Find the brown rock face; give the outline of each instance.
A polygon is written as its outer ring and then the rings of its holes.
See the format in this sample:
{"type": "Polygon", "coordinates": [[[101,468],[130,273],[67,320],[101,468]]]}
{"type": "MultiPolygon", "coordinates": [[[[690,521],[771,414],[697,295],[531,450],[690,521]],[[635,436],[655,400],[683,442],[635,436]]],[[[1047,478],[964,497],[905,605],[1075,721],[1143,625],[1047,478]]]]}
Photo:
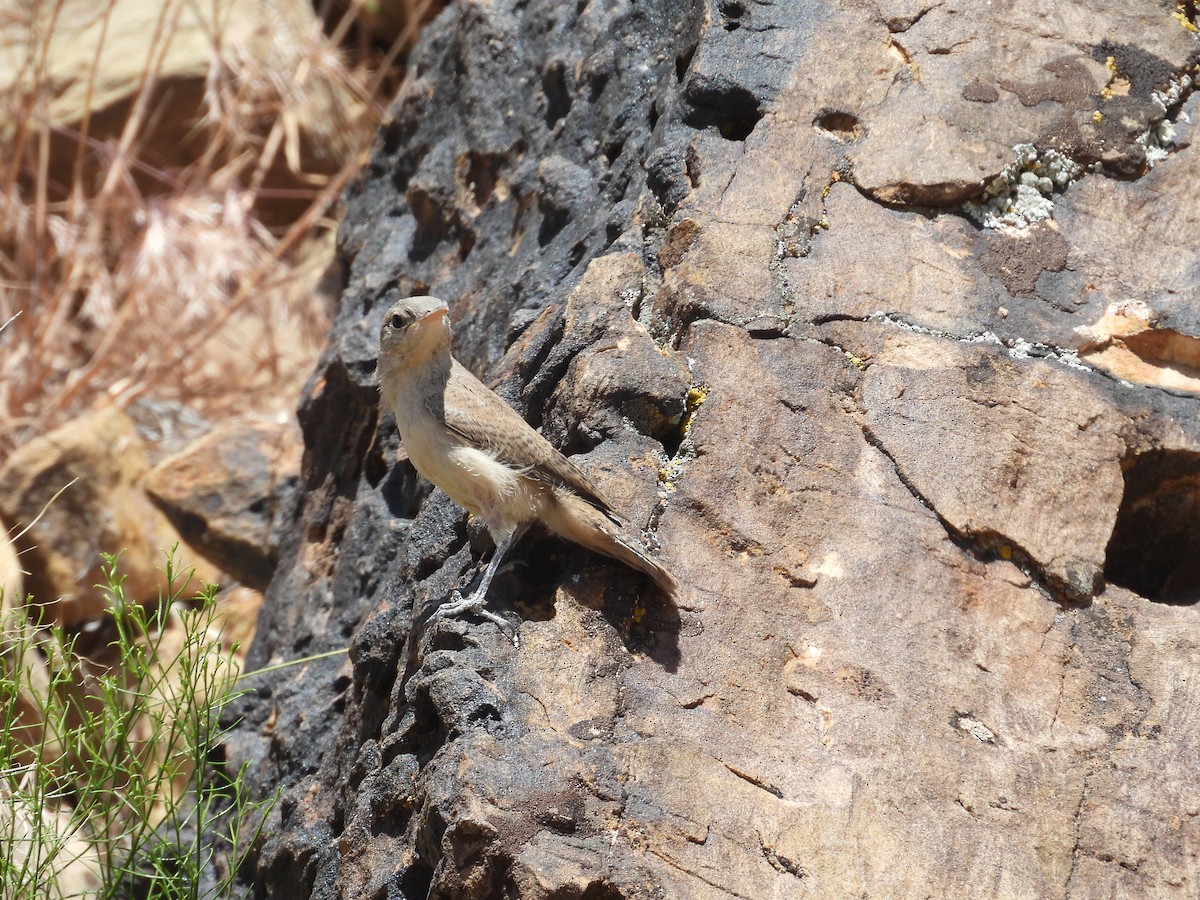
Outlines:
{"type": "Polygon", "coordinates": [[[867,437],[895,463],[899,478],[937,513],[953,534],[995,545],[991,549],[1015,552],[1074,600],[1088,600],[1101,585],[1107,547],[1124,487],[1119,460],[1125,452],[1119,431],[1129,425],[1094,386],[1054,364],[1038,361],[1018,362],[993,345],[966,346],[919,335],[889,336],[862,382],[867,437]]]}
{"type": "Polygon", "coordinates": [[[429,27],[411,60],[413,75],[349,204],[341,239],[351,272],[330,346],[302,407],[305,495],[267,598],[250,666],[349,644],[349,656],[280,675],[245,705],[230,756],[253,759],[261,792],[285,787],[248,880],[262,896],[432,898],[1193,897],[1200,877],[1196,607],[1200,592],[1200,399],[1161,380],[1122,381],[1075,353],[1123,343],[1170,369],[1200,334],[1195,243],[1200,155],[1190,140],[1197,41],[1190,5],[1093,3],[1088,9],[1006,4],[498,3],[453,5],[429,27]],[[635,574],[542,537],[529,539],[494,586],[490,605],[515,623],[519,648],[490,623],[429,618],[479,557],[460,511],[405,464],[371,382],[379,314],[396,297],[428,291],[451,299],[457,352],[582,466],[659,545],[685,586],[679,607],[663,607],[635,574]],[[1138,329],[1096,331],[1113,305],[1131,301],[1177,343],[1156,350],[1138,329]]]}

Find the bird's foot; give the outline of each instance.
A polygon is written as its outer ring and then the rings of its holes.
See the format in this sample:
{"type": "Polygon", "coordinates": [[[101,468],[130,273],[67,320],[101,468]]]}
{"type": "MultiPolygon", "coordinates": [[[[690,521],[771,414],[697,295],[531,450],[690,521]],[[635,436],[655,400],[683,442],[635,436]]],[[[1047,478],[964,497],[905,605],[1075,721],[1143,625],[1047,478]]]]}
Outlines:
{"type": "Polygon", "coordinates": [[[472,613],[494,623],[501,629],[502,633],[511,634],[511,638],[515,647],[519,647],[519,640],[516,632],[509,621],[486,608],[486,599],[479,590],[464,598],[458,590],[454,590],[451,594],[448,602],[438,607],[434,613],[434,617],[457,617],[465,613],[472,613]]]}

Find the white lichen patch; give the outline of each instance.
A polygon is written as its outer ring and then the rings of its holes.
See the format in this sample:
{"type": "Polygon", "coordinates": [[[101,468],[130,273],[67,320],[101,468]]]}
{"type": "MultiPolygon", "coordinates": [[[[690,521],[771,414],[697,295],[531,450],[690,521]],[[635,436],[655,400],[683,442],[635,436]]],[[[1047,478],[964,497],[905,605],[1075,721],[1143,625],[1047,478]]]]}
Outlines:
{"type": "Polygon", "coordinates": [[[1020,337],[1003,338],[988,329],[974,334],[958,335],[908,322],[880,309],[867,317],[866,321],[878,323],[912,332],[969,344],[990,344],[1004,348],[1010,357],[1016,359],[1039,359],[1058,363],[1072,369],[1090,372],[1091,368],[1081,362],[1076,350],[1028,340],[1020,337]]]}
{"type": "Polygon", "coordinates": [[[1136,139],[1144,148],[1147,163],[1151,168],[1168,157],[1170,148],[1174,145],[1176,134],[1175,126],[1171,121],[1164,119],[1153,124],[1136,139]]]}
{"type": "Polygon", "coordinates": [[[1193,84],[1192,76],[1187,73],[1183,73],[1171,79],[1164,91],[1151,91],[1151,98],[1160,104],[1164,115],[1173,106],[1188,93],[1193,84]]]}
{"type": "Polygon", "coordinates": [[[1052,148],[1041,152],[1033,144],[1021,144],[1014,147],[1014,159],[986,187],[982,199],[964,203],[963,210],[985,228],[1013,227],[1022,228],[1051,217],[1054,209],[1053,194],[1064,190],[1083,173],[1083,168],[1069,157],[1052,148]]]}
{"type": "MultiPolygon", "coordinates": [[[[1148,166],[1153,167],[1168,157],[1170,149],[1175,145],[1176,131],[1174,118],[1167,118],[1169,111],[1190,93],[1194,85],[1193,75],[1182,73],[1170,81],[1163,91],[1151,91],[1151,99],[1161,107],[1163,118],[1152,123],[1136,140],[1144,147],[1148,166]]],[[[1188,119],[1183,111],[1179,110],[1176,116],[1187,123],[1188,119]]]]}

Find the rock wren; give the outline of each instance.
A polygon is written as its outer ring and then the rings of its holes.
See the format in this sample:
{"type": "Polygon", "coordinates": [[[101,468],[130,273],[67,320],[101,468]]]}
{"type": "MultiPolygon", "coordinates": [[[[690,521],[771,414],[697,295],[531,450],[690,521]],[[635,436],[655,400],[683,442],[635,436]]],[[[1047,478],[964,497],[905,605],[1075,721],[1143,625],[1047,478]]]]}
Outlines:
{"type": "Polygon", "coordinates": [[[505,553],[535,519],[555,534],[648,574],[671,599],[678,595],[678,581],[661,564],[649,557],[629,525],[575,464],[558,452],[513,409],[452,357],[447,304],[435,297],[419,296],[398,301],[387,311],[381,329],[377,377],[384,403],[393,411],[407,455],[419,473],[484,522],[497,546],[477,591],[441,608],[442,614],[454,615],[470,611],[498,620],[483,609],[487,590],[505,553]]]}

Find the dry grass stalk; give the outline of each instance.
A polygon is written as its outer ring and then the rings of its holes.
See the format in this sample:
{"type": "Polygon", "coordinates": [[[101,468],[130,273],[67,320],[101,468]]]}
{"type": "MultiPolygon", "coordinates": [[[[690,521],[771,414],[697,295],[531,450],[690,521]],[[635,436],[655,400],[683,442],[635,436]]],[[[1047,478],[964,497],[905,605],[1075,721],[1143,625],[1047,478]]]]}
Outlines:
{"type": "MultiPolygon", "coordinates": [[[[14,88],[0,102],[0,321],[8,324],[0,333],[0,462],[19,444],[68,420],[103,397],[127,408],[139,402],[216,419],[228,411],[285,408],[294,398],[273,406],[262,397],[278,398],[281,384],[299,387],[323,340],[328,312],[313,288],[331,251],[331,208],[362,159],[387,105],[381,68],[395,56],[393,52],[358,53],[350,64],[314,19],[302,28],[295,17],[274,16],[268,41],[250,41],[227,26],[236,3],[196,4],[170,0],[157,12],[149,50],[118,127],[113,131],[113,104],[103,80],[115,17],[130,0],[113,0],[91,11],[93,47],[80,115],[68,124],[54,110],[53,52],[67,16],[79,15],[78,2],[27,3],[0,26],[0,45],[19,60],[14,88]],[[165,162],[162,141],[179,94],[168,65],[172,42],[199,29],[208,39],[208,72],[198,84],[184,137],[169,148],[177,157],[165,162]]],[[[331,30],[342,35],[364,14],[365,0],[354,0],[331,30]]],[[[411,29],[395,41],[394,50],[411,40],[411,29]]]]}

